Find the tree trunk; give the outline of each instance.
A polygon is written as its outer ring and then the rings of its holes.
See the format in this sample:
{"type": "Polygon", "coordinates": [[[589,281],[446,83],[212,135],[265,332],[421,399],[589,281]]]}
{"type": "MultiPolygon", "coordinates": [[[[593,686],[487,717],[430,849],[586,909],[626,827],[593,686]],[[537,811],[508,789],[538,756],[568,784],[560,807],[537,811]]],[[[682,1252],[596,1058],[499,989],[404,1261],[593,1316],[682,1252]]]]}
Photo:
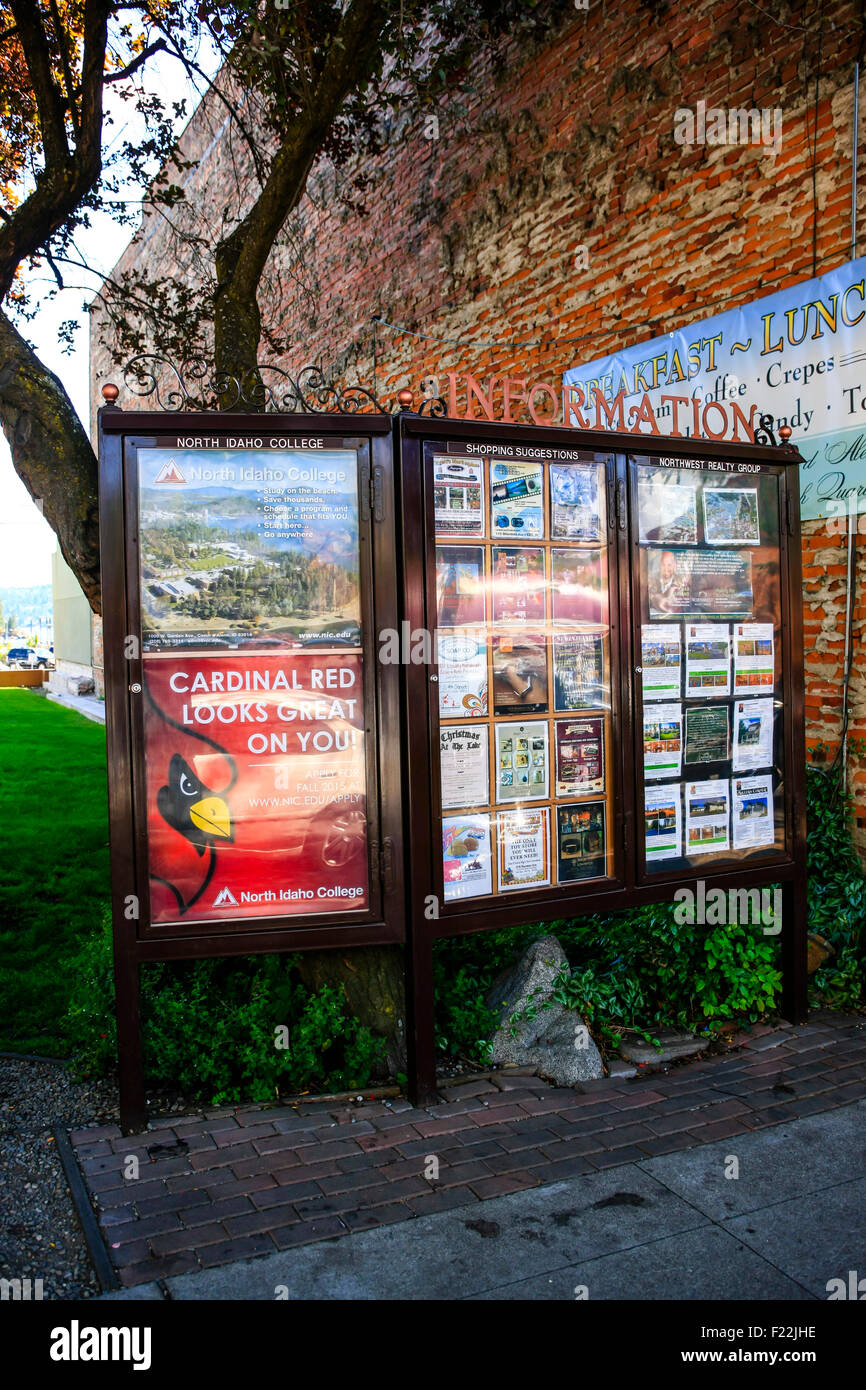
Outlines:
{"type": "Polygon", "coordinates": [[[403,950],[397,946],[383,946],[301,953],[299,971],[304,984],[311,990],[319,990],[324,984],[342,988],[350,1012],[386,1042],[385,1065],[379,1071],[377,1079],[406,1070],[407,1063],[403,950]]]}
{"type": "Polygon", "coordinates": [[[16,472],[41,507],[44,516],[57,535],[62,553],[95,612],[101,612],[98,512],[98,464],[90,440],[60,380],[42,364],[6,315],[0,310],[0,424],[9,444],[16,472]]]}

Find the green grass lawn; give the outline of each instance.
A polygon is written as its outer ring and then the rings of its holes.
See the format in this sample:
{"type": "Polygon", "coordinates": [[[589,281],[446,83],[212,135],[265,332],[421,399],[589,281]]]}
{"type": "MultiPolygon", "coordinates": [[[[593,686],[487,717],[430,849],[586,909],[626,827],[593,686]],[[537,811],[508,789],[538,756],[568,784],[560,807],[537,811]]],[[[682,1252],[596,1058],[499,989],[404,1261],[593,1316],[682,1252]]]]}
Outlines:
{"type": "Polygon", "coordinates": [[[99,924],[109,901],[109,872],[105,741],[104,727],[25,689],[1,689],[0,694],[0,1050],[67,1055],[60,1025],[68,1003],[68,974],[64,962],[99,924]]]}

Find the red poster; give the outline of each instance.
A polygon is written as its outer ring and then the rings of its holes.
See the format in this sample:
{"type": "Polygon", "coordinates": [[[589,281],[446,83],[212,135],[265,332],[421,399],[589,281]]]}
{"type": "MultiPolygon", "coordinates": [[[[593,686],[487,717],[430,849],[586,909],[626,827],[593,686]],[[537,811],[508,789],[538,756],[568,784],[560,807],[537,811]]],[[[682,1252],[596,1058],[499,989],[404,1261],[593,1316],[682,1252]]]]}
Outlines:
{"type": "Polygon", "coordinates": [[[144,659],[145,745],[151,920],[156,923],[338,913],[368,907],[368,890],[362,658],[360,652],[326,648],[310,653],[189,656],[173,652],[144,659]]]}

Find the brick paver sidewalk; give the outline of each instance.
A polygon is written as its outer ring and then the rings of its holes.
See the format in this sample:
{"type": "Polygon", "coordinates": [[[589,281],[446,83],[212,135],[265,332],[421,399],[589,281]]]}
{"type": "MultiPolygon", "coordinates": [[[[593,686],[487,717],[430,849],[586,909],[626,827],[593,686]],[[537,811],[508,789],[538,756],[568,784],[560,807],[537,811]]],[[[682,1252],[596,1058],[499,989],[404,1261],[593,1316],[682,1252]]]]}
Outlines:
{"type": "Polygon", "coordinates": [[[416,1110],[405,1100],[335,1105],[333,1101],[284,1106],[213,1110],[152,1126],[144,1135],[124,1138],[115,1125],[79,1130],[70,1135],[112,1259],[126,1286],[347,1234],[725,1138],[866,1098],[866,1018],[818,1013],[805,1026],[756,1029],[729,1054],[660,1073],[590,1083],[576,1090],[552,1087],[534,1076],[499,1073],[444,1090],[442,1105],[416,1110]],[[132,1155],[139,1159],[139,1177],[123,1177],[132,1155]],[[438,1180],[428,1179],[430,1157],[438,1159],[438,1180]]]}

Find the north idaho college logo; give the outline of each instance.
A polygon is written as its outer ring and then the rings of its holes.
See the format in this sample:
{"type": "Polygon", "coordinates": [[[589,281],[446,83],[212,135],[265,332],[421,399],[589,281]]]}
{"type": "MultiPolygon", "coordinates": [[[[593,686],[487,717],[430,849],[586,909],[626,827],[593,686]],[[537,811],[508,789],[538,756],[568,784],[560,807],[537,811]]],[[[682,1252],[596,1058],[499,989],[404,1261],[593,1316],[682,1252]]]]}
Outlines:
{"type": "Polygon", "coordinates": [[[167,483],[185,485],[187,481],[179,467],[173,459],[171,459],[163,465],[154,480],[154,484],[160,484],[167,483]]]}
{"type": "Polygon", "coordinates": [[[237,906],[237,900],[226,885],[217,895],[212,906],[217,907],[231,905],[237,906]]]}

